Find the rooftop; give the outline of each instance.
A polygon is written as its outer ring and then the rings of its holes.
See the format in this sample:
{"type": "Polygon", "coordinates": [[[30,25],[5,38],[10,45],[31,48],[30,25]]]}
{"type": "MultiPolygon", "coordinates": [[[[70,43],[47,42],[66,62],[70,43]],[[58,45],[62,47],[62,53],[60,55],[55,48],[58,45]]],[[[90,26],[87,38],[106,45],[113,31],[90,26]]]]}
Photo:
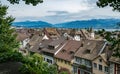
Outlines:
{"type": "MultiPolygon", "coordinates": [[[[45,52],[53,54],[65,43],[65,39],[63,38],[58,38],[60,39],[53,40],[49,42],[46,43],[48,43],[45,48],[42,49],[43,52],[45,52]],[[55,48],[50,48],[50,46],[54,47],[55,48]]],[[[44,46],[43,42],[42,45],[44,46]]]]}
{"type": "Polygon", "coordinates": [[[60,51],[61,52],[59,52],[54,56],[57,58],[58,58],[68,61],[72,61],[73,58],[75,53],[79,48],[81,45],[81,41],[69,40],[68,40],[66,44],[60,51]]]}
{"type": "Polygon", "coordinates": [[[89,60],[93,60],[97,55],[98,57],[98,53],[99,55],[100,51],[103,51],[100,49],[102,49],[105,43],[104,41],[92,40],[84,40],[83,47],[80,47],[79,49],[75,54],[76,57],[84,58],[89,60]]]}

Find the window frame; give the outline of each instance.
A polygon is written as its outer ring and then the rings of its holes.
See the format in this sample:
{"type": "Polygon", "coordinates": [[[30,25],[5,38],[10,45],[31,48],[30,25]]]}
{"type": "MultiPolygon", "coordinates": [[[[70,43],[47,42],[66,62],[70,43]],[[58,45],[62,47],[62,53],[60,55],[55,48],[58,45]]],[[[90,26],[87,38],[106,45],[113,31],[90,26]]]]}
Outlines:
{"type": "Polygon", "coordinates": [[[100,70],[98,71],[103,71],[103,67],[100,63],[98,69],[100,70]]]}

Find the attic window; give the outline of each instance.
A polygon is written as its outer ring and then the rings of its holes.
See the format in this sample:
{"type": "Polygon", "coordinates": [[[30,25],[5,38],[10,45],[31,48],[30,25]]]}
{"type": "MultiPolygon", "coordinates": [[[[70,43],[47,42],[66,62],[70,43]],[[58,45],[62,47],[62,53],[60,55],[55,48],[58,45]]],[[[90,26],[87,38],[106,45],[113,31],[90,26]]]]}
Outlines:
{"type": "Polygon", "coordinates": [[[87,48],[86,53],[90,53],[90,49],[88,49],[87,48]]]}
{"type": "Polygon", "coordinates": [[[49,45],[49,47],[48,45],[49,49],[54,49],[54,46],[49,45]]]}
{"type": "Polygon", "coordinates": [[[70,51],[70,54],[74,54],[74,52],[72,51],[70,51]]]}
{"type": "Polygon", "coordinates": [[[41,50],[42,48],[40,46],[38,50],[41,50]]]}
{"type": "Polygon", "coordinates": [[[82,42],[81,47],[83,47],[83,43],[82,42]]]}
{"type": "Polygon", "coordinates": [[[62,52],[66,52],[65,48],[64,50],[63,48],[62,52]]]}
{"type": "Polygon", "coordinates": [[[102,62],[102,59],[99,59],[99,62],[102,62]]]}

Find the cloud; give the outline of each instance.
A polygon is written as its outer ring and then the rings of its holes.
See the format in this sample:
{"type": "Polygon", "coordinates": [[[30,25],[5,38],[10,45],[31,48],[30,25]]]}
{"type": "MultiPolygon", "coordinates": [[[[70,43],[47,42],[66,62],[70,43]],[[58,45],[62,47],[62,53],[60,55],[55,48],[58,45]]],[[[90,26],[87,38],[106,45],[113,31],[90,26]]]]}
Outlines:
{"type": "Polygon", "coordinates": [[[33,20],[39,20],[46,21],[52,23],[59,23],[68,21],[79,20],[96,19],[102,18],[106,19],[105,18],[109,19],[110,18],[120,18],[120,13],[118,12],[114,12],[113,13],[112,8],[108,7],[104,8],[98,8],[96,5],[96,1],[98,0],[44,0],[44,2],[43,3],[36,6],[28,5],[26,5],[22,2],[20,2],[20,4],[11,5],[9,2],[5,2],[8,0],[2,0],[2,1],[3,4],[7,4],[9,7],[8,14],[14,16],[12,17],[16,17],[16,20],[14,21],[18,21],[33,20]]]}
{"type": "Polygon", "coordinates": [[[56,15],[65,15],[70,13],[66,11],[48,11],[48,13],[54,13],[56,15]]]}

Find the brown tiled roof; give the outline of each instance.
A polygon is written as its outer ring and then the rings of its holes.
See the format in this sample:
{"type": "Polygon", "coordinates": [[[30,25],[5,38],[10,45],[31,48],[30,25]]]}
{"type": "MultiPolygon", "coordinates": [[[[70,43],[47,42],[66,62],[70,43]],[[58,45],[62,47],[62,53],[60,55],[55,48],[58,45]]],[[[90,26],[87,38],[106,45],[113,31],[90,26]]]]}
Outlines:
{"type": "Polygon", "coordinates": [[[62,50],[55,55],[55,57],[61,59],[71,62],[73,58],[74,53],[78,50],[81,45],[81,41],[69,40],[68,40],[66,44],[62,49],[62,50]]]}
{"type": "Polygon", "coordinates": [[[65,39],[65,38],[60,37],[59,39],[53,40],[53,41],[49,43],[49,45],[54,46],[61,44],[65,39]]]}
{"type": "Polygon", "coordinates": [[[29,42],[30,45],[34,46],[36,43],[41,41],[42,39],[42,37],[37,34],[33,35],[29,42]]]}
{"type": "Polygon", "coordinates": [[[99,53],[103,47],[105,43],[104,41],[90,40],[85,40],[83,46],[84,47],[79,48],[79,49],[75,54],[76,57],[84,58],[89,60],[93,60],[94,58],[98,56],[99,53]]]}
{"type": "Polygon", "coordinates": [[[84,29],[82,29],[80,30],[82,37],[82,38],[89,39],[90,37],[90,36],[89,32],[84,29]]]}
{"type": "Polygon", "coordinates": [[[42,49],[47,48],[49,43],[53,40],[41,40],[43,41],[34,42],[36,43],[32,46],[31,47],[29,50],[29,51],[34,52],[41,53],[42,51],[42,49]]]}
{"type": "MultiPolygon", "coordinates": [[[[60,39],[53,40],[49,42],[48,43],[47,41],[48,45],[46,45],[46,47],[41,50],[44,52],[45,52],[53,54],[64,44],[65,40],[64,38],[58,38],[60,39]],[[49,45],[58,45],[58,47],[54,49],[51,49],[47,46],[49,45]]],[[[44,45],[44,44],[43,43],[43,45],[44,45]]]]}
{"type": "Polygon", "coordinates": [[[17,37],[16,40],[21,41],[22,41],[30,36],[24,33],[17,33],[17,37]]]}
{"type": "Polygon", "coordinates": [[[49,37],[54,36],[52,37],[57,37],[55,36],[60,37],[59,33],[58,32],[55,28],[46,28],[43,30],[45,34],[49,37]]]}

